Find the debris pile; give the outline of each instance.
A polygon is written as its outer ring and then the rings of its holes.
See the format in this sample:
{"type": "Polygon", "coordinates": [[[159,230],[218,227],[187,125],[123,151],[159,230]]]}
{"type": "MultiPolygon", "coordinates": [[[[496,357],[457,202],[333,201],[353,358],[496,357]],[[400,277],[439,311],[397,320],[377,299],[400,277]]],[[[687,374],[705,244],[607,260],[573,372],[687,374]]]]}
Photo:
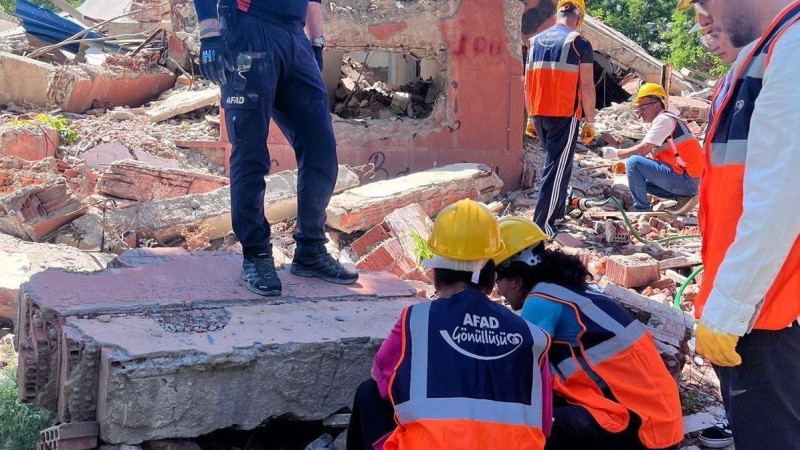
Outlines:
{"type": "Polygon", "coordinates": [[[345,119],[388,119],[394,117],[424,118],[430,115],[434,104],[439,94],[439,86],[432,80],[423,80],[419,78],[402,86],[395,86],[378,78],[386,78],[378,69],[370,68],[350,57],[346,57],[341,67],[340,79],[335,92],[335,101],[332,112],[345,119]]]}

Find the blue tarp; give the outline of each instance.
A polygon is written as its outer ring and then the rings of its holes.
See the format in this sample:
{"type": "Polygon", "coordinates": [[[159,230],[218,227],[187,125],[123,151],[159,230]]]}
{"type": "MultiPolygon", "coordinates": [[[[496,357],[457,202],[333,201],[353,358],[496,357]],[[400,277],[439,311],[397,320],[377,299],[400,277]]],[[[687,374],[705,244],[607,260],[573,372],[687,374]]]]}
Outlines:
{"type": "MultiPolygon", "coordinates": [[[[22,25],[26,32],[34,36],[40,40],[48,44],[53,44],[61,42],[76,34],[86,28],[79,24],[64,18],[49,10],[35,5],[24,0],[17,0],[15,15],[22,21],[22,25]]],[[[64,49],[73,53],[77,53],[79,49],[79,43],[66,45],[64,49]]],[[[102,36],[95,32],[90,32],[84,37],[89,38],[97,38],[102,36]]]]}

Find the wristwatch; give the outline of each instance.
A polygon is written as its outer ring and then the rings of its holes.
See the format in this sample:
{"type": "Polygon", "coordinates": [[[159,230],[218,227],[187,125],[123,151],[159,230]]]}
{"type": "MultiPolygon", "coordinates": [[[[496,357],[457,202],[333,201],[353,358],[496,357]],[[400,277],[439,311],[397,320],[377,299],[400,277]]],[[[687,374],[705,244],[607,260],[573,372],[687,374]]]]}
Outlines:
{"type": "Polygon", "coordinates": [[[318,36],[320,37],[316,37],[311,40],[312,46],[324,48],[326,43],[326,40],[324,36],[318,36]]]}

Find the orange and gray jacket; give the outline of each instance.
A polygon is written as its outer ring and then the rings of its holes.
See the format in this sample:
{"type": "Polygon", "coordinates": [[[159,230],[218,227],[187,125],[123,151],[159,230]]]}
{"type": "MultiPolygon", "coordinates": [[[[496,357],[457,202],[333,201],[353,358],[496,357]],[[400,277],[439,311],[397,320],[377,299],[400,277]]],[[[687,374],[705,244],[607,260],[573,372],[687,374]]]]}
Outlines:
{"type": "Polygon", "coordinates": [[[579,69],[581,63],[592,63],[593,55],[590,44],[577,32],[563,25],[555,25],[531,38],[529,52],[527,58],[525,81],[525,90],[526,106],[530,116],[566,117],[576,117],[580,119],[582,115],[579,69]],[[580,41],[583,50],[579,50],[577,45],[580,41]]]}
{"type": "MultiPolygon", "coordinates": [[[[744,206],[744,181],[750,124],[756,101],[761,91],[764,74],[769,64],[774,44],[783,33],[800,20],[800,4],[793,5],[774,20],[765,34],[746,56],[732,77],[732,83],[720,101],[718,91],[712,104],[720,104],[710,121],[710,126],[705,143],[705,155],[706,168],[700,187],[700,206],[699,217],[700,229],[703,236],[702,255],[705,271],[700,291],[694,302],[696,315],[699,319],[711,292],[719,268],[736,236],[737,228],[744,206]]],[[[755,319],[750,325],[754,329],[776,330],[786,328],[800,317],[800,239],[796,241],[763,301],[755,319]]],[[[798,205],[787,205],[792,209],[798,205]]]]}
{"type": "Polygon", "coordinates": [[[703,169],[704,165],[701,146],[699,142],[683,120],[673,113],[668,111],[660,113],[673,118],[676,122],[675,129],[671,135],[663,144],[652,151],[653,159],[667,163],[676,173],[681,175],[685,173],[694,178],[699,178],[703,173],[703,169]]]}
{"type": "Polygon", "coordinates": [[[549,355],[554,374],[553,390],[571,403],[586,408],[601,427],[612,433],[622,432],[629,426],[631,411],[642,419],[637,435],[647,448],[666,448],[683,440],[682,414],[677,385],[663,363],[652,337],[643,325],[632,317],[608,296],[588,290],[577,292],[551,283],[538,283],[529,295],[561,303],[572,310],[581,329],[575,343],[553,339],[549,355]]]}
{"type": "Polygon", "coordinates": [[[384,449],[465,449],[488,448],[527,450],[544,449],[543,410],[550,402],[544,398],[543,391],[549,371],[540,371],[540,364],[545,364],[550,339],[544,331],[522,319],[503,306],[492,301],[477,289],[468,289],[449,298],[414,305],[405,309],[402,316],[402,354],[389,383],[389,391],[398,425],[384,445],[384,449]]]}

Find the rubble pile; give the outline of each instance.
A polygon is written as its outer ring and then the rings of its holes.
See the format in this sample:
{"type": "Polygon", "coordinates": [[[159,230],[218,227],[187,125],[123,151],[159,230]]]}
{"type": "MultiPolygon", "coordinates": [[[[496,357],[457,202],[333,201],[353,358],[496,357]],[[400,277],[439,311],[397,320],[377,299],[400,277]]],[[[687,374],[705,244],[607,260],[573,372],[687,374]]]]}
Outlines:
{"type": "Polygon", "coordinates": [[[341,67],[340,78],[335,94],[334,113],[345,119],[388,119],[394,117],[424,118],[429,116],[433,110],[433,106],[439,94],[439,89],[435,81],[418,79],[403,86],[395,86],[390,83],[378,80],[378,78],[387,78],[380,75],[380,69],[370,68],[348,56],[344,61],[341,67]]]}

